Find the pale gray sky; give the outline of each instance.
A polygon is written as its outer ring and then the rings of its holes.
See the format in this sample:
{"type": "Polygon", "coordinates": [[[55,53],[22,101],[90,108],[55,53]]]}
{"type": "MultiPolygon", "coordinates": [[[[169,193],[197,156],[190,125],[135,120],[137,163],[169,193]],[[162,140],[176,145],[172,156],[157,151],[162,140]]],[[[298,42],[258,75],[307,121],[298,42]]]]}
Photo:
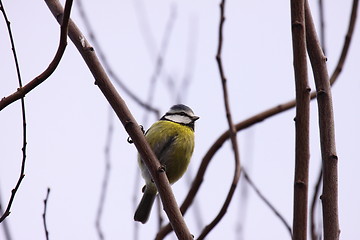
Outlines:
{"type": "MultiPolygon", "coordinates": [[[[14,239],[45,239],[42,220],[43,204],[47,187],[51,188],[47,216],[50,239],[98,239],[94,224],[104,170],[104,150],[108,119],[108,106],[80,55],[70,41],[60,65],[49,79],[26,96],[28,139],[26,174],[12,207],[12,213],[7,219],[14,239]]],[[[217,47],[219,15],[219,1],[124,1],[83,1],[99,41],[112,67],[132,91],[143,100],[147,99],[149,83],[155,67],[155,57],[159,50],[171,9],[177,9],[164,63],[164,68],[155,90],[154,104],[163,113],[174,103],[187,69],[189,40],[193,41],[192,73],[191,83],[183,93],[183,101],[201,117],[196,126],[196,146],[190,167],[194,176],[206,151],[227,127],[220,81],[215,56],[217,47]],[[144,41],[137,12],[140,5],[146,10],[149,29],[154,39],[144,41]],[[167,75],[175,81],[175,91],[169,92],[167,75]],[[150,53],[147,44],[153,47],[150,53]]],[[[224,34],[223,58],[228,84],[234,122],[238,122],[259,112],[293,98],[295,91],[293,76],[289,1],[227,1],[224,34]]],[[[241,160],[255,183],[288,221],[292,223],[293,181],[294,167],[294,109],[265,121],[239,134],[241,160]]],[[[357,155],[360,115],[358,108],[360,86],[358,61],[360,49],[360,34],[356,26],[348,58],[343,71],[333,89],[337,149],[339,158],[339,199],[341,238],[352,239],[360,234],[356,218],[360,214],[359,165],[357,155]]],[[[4,2],[12,28],[24,83],[28,82],[45,69],[55,54],[59,36],[59,26],[43,1],[8,1],[4,2]]],[[[113,118],[115,126],[111,152],[111,173],[102,224],[106,239],[133,239],[134,230],[133,213],[133,197],[136,190],[139,198],[142,185],[134,185],[137,176],[136,148],[126,142],[127,135],[118,119],[113,118]]],[[[238,191],[221,223],[211,232],[207,239],[236,239],[235,232],[239,216],[245,214],[244,239],[289,239],[286,229],[250,188],[247,208],[243,210],[238,191]]],[[[3,201],[7,201],[20,172],[22,138],[20,106],[18,101],[0,112],[0,188],[3,201]]],[[[213,159],[205,176],[205,180],[197,197],[203,222],[207,224],[216,216],[224,200],[232,179],[234,161],[230,146],[227,142],[213,159]]],[[[325,6],[328,68],[331,74],[338,60],[347,28],[352,0],[340,1],[328,1],[325,6]]],[[[0,98],[16,91],[17,82],[13,60],[4,21],[0,22],[0,67],[1,76],[0,98]]],[[[317,105],[314,101],[311,105],[311,132],[310,197],[320,164],[320,158],[317,121],[317,105]]],[[[148,223],[139,227],[139,239],[152,239],[157,231],[157,218],[154,210],[148,223]]],[[[188,187],[185,177],[172,187],[179,204],[185,198],[188,187]]],[[[138,122],[142,123],[144,111],[125,94],[119,90],[138,122]]],[[[185,218],[192,233],[197,237],[201,231],[196,224],[191,209],[185,218]]],[[[71,16],[86,36],[86,32],[75,2],[71,16]]],[[[311,1],[314,19],[318,23],[317,1],[311,1]]],[[[156,120],[151,116],[145,128],[156,120]]],[[[0,240],[4,232],[0,226],[0,240]]],[[[309,80],[314,89],[311,73],[309,80]]]]}

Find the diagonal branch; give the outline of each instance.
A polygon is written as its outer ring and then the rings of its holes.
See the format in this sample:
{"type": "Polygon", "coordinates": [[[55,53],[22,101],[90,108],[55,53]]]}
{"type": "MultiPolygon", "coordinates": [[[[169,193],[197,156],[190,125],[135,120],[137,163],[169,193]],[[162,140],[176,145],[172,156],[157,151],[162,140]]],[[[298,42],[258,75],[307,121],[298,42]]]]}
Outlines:
{"type": "Polygon", "coordinates": [[[222,61],[222,57],[223,31],[223,27],[225,19],[225,0],[222,0],[220,4],[220,17],[219,32],[218,49],[216,57],[217,62],[221,79],[223,92],[224,102],[230,135],[231,142],[234,155],[235,164],[234,173],[233,179],[228,194],[222,207],[220,211],[213,221],[208,225],[204,229],[198,239],[204,239],[207,235],[221,220],[225,214],[232,199],[240,177],[241,170],[239,153],[237,140],[236,135],[236,130],[234,125],[232,119],[228,94],[227,85],[226,86],[227,80],[224,71],[222,61]]]}
{"type": "Polygon", "coordinates": [[[70,15],[71,7],[73,0],[67,0],[65,4],[64,21],[61,25],[61,30],[59,45],[56,53],[53,59],[49,65],[44,72],[39,75],[23,87],[18,88],[17,91],[10,95],[1,99],[0,104],[0,111],[10,104],[22,98],[31,91],[43,82],[54,72],[58,65],[62,57],[64,52],[67,45],[67,28],[68,20],[70,15]]]}
{"type": "MultiPolygon", "coordinates": [[[[88,42],[73,21],[70,20],[69,25],[69,36],[72,41],[82,56],[88,66],[94,77],[95,83],[102,92],[114,110],[125,129],[134,143],[138,151],[142,157],[156,185],[162,201],[163,203],[164,209],[168,216],[170,222],[178,238],[186,240],[192,240],[192,236],[189,231],[178,207],[169,182],[164,171],[152,150],[146,140],[139,126],[124,101],[118,93],[111,82],[94,51],[94,49],[88,42]]],[[[63,16],[63,9],[58,0],[45,0],[46,3],[53,14],[60,23],[63,16]]]]}

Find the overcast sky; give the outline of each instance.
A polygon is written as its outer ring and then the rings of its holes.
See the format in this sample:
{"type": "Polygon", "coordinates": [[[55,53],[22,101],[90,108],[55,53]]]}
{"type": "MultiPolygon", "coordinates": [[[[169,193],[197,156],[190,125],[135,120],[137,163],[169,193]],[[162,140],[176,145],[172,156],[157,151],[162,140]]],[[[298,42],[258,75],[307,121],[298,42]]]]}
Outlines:
{"type": "MultiPolygon", "coordinates": [[[[105,166],[104,151],[109,121],[109,106],[80,55],[70,41],[57,70],[42,84],[26,96],[27,146],[26,175],[13,203],[11,215],[7,219],[13,239],[45,239],[42,216],[47,187],[51,188],[48,204],[47,216],[50,239],[99,239],[94,226],[105,166]]],[[[182,203],[189,187],[189,182],[196,172],[203,156],[214,142],[227,128],[221,85],[215,58],[218,37],[219,1],[113,1],[87,1],[83,3],[99,42],[113,70],[140,99],[147,102],[149,87],[156,68],[156,57],[163,51],[163,65],[154,90],[153,104],[162,113],[179,100],[191,107],[200,118],[196,126],[196,146],[188,174],[172,187],[178,203],[182,203]],[[190,81],[184,86],[184,78],[190,81]]],[[[236,123],[269,108],[295,98],[295,90],[293,72],[289,1],[226,1],[224,33],[223,61],[228,83],[233,119],[236,123]]],[[[292,221],[294,160],[294,109],[280,114],[239,133],[241,162],[257,185],[291,225],[292,221]]],[[[357,154],[360,116],[358,105],[360,85],[359,76],[360,33],[356,27],[349,54],[342,73],[333,88],[337,151],[339,158],[339,200],[341,239],[353,239],[360,234],[358,219],[360,211],[359,166],[357,154]]],[[[137,167],[135,146],[127,143],[127,134],[118,119],[111,114],[114,127],[111,145],[111,168],[107,196],[101,223],[106,239],[134,239],[134,227],[138,225],[139,239],[152,239],[157,231],[157,218],[155,208],[148,223],[144,225],[133,222],[134,205],[138,204],[143,183],[135,180],[140,177],[137,167]]],[[[3,0],[11,24],[24,85],[47,68],[56,51],[59,37],[59,26],[43,1],[9,1],[3,0]]],[[[278,239],[290,239],[287,230],[251,189],[246,190],[248,198],[244,201],[240,185],[224,218],[206,239],[278,239]],[[238,231],[239,222],[243,222],[242,233],[238,231]]],[[[198,213],[189,210],[185,219],[192,233],[197,237],[203,226],[214,218],[223,204],[232,179],[234,158],[228,141],[212,160],[197,198],[198,213]],[[196,221],[195,215],[200,216],[201,228],[196,221]]],[[[3,203],[7,202],[18,178],[21,164],[22,130],[20,102],[16,102],[0,112],[0,192],[3,203]]],[[[339,57],[347,28],[352,1],[326,1],[325,9],[328,70],[332,73],[339,57]]],[[[2,18],[0,26],[0,98],[16,91],[18,86],[15,69],[5,24],[2,18]]],[[[315,101],[311,103],[311,152],[309,196],[311,196],[320,165],[320,157],[317,118],[317,105],[315,101]]],[[[157,119],[152,115],[145,121],[145,111],[118,87],[120,94],[139,123],[147,128],[157,119]]],[[[70,16],[87,37],[88,35],[75,2],[70,16]]],[[[317,1],[310,1],[315,21],[319,23],[317,1]]],[[[309,83],[314,90],[312,74],[309,69],[309,83]]],[[[0,225],[0,240],[4,237],[0,225]]],[[[174,234],[167,239],[175,239],[174,234]]]]}

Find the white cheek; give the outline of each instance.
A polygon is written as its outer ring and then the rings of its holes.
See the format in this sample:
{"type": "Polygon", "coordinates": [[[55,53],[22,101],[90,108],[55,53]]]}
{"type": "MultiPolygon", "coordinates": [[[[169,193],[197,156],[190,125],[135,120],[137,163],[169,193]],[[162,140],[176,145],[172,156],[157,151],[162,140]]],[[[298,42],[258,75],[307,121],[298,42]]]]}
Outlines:
{"type": "Polygon", "coordinates": [[[165,117],[167,119],[171,121],[184,124],[188,124],[191,123],[191,119],[189,117],[180,115],[169,115],[165,117]]]}

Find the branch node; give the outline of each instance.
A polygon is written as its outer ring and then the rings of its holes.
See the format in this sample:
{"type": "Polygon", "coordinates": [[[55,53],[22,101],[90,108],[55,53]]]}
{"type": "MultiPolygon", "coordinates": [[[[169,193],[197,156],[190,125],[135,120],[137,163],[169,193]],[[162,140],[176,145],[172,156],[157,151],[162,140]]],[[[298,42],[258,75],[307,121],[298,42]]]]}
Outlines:
{"type": "Polygon", "coordinates": [[[319,89],[317,92],[317,94],[318,96],[326,94],[326,91],[323,89],[319,89]]]}
{"type": "Polygon", "coordinates": [[[296,186],[300,188],[305,188],[307,185],[304,181],[300,180],[296,180],[295,182],[295,186],[296,186]]]}
{"type": "Polygon", "coordinates": [[[161,173],[165,173],[166,171],[166,167],[163,165],[162,165],[158,168],[158,172],[161,173]]]}
{"type": "Polygon", "coordinates": [[[298,21],[293,21],[292,24],[292,28],[304,28],[304,26],[302,22],[298,21]]]}

